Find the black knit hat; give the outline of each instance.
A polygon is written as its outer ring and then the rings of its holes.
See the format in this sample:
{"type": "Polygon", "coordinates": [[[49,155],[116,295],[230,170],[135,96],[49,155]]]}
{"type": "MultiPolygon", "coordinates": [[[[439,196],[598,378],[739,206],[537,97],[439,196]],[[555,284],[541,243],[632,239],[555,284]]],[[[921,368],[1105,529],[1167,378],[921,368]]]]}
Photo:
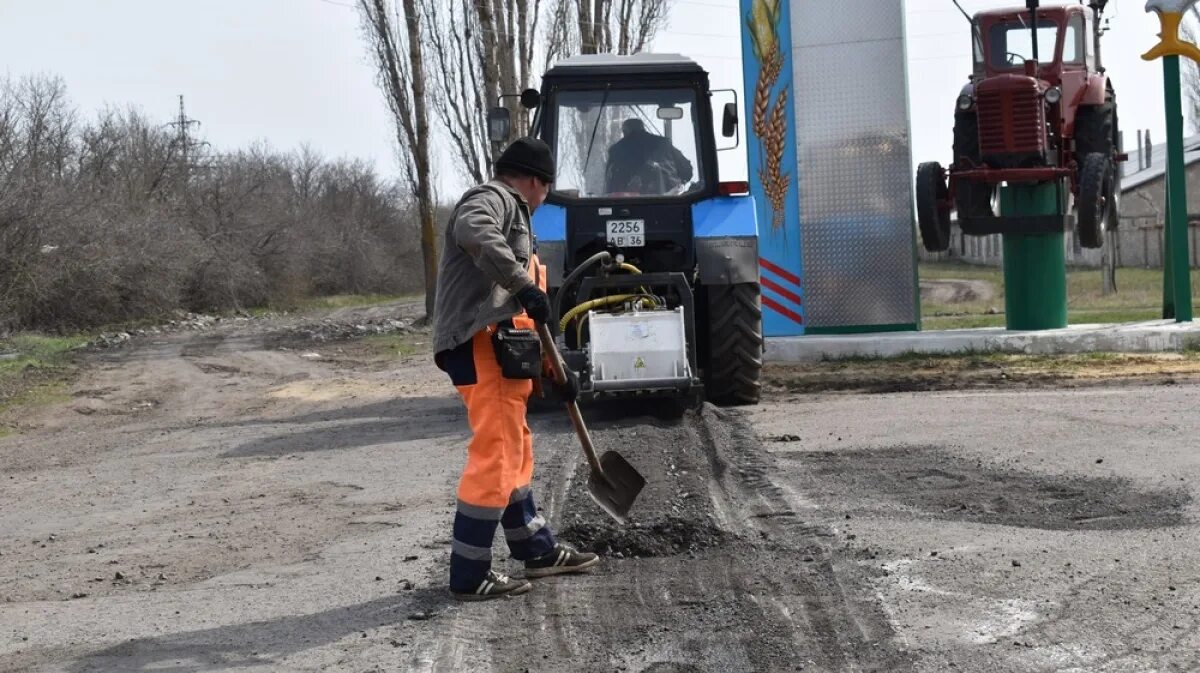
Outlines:
{"type": "Polygon", "coordinates": [[[536,177],[547,183],[553,182],[555,174],[555,163],[551,148],[544,142],[535,138],[523,137],[512,142],[504,151],[495,163],[496,171],[507,170],[536,177]]]}

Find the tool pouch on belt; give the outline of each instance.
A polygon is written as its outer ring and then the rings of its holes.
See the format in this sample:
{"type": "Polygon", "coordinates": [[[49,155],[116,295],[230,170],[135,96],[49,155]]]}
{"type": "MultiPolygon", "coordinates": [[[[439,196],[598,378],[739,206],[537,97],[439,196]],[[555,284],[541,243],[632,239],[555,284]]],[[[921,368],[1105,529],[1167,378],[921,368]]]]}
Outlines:
{"type": "Polygon", "coordinates": [[[542,358],[540,338],[534,330],[516,328],[510,324],[500,323],[491,337],[503,377],[511,379],[534,379],[540,377],[542,365],[542,358]]]}

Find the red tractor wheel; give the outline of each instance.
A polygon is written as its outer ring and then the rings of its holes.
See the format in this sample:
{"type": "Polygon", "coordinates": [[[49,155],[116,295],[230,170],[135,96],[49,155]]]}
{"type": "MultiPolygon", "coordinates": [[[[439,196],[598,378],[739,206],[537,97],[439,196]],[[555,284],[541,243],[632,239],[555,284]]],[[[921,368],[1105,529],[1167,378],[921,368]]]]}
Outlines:
{"type": "Polygon", "coordinates": [[[950,200],[943,169],[938,162],[921,163],[917,169],[915,191],[918,223],[924,247],[931,252],[942,252],[948,250],[950,243],[950,200]]]}

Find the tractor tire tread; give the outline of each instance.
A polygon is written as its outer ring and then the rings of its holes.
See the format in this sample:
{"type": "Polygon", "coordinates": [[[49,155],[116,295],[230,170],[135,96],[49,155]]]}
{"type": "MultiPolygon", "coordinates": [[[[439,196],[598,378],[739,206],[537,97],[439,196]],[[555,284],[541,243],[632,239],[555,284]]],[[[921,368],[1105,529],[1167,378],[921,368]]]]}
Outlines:
{"type": "Polygon", "coordinates": [[[761,376],[763,352],[761,289],[758,283],[742,283],[725,286],[711,286],[707,288],[708,302],[708,370],[705,382],[707,398],[715,404],[724,406],[757,404],[761,396],[761,376]]]}

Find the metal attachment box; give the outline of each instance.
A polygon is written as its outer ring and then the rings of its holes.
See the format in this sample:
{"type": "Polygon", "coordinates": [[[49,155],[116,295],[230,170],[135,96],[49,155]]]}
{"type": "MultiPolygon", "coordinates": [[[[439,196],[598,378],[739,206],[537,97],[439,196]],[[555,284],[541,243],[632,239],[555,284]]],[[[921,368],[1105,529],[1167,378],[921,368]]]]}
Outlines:
{"type": "Polygon", "coordinates": [[[591,337],[589,356],[594,388],[598,391],[634,388],[677,387],[689,384],[692,378],[687,352],[684,312],[681,307],[673,310],[650,311],[619,314],[589,313],[589,326],[591,337]]]}

